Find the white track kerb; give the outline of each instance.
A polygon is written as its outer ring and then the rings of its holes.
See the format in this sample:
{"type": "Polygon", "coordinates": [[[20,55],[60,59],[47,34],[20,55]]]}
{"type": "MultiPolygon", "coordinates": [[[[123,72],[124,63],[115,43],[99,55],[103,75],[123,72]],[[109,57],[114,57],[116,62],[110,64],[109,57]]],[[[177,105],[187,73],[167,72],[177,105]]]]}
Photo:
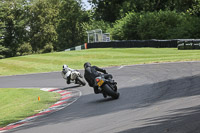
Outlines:
{"type": "Polygon", "coordinates": [[[37,114],[34,115],[26,118],[23,120],[17,121],[19,122],[12,123],[6,126],[7,127],[0,128],[0,133],[4,132],[11,129],[22,126],[22,125],[26,124],[31,121],[32,121],[37,118],[54,112],[62,109],[68,106],[74,102],[81,96],[81,92],[80,91],[75,89],[71,90],[58,89],[52,88],[43,88],[40,90],[51,92],[55,92],[60,94],[61,95],[61,99],[53,105],[51,106],[47,109],[43,110],[37,114]]]}

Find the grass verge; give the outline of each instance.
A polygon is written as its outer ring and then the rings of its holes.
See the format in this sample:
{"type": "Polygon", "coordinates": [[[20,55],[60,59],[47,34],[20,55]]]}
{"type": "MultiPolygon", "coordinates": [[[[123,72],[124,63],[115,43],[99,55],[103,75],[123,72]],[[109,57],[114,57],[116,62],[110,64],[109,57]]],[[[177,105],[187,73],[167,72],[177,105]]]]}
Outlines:
{"type": "Polygon", "coordinates": [[[140,64],[160,62],[164,62],[187,61],[193,61],[200,60],[200,54],[199,50],[177,50],[177,48],[101,48],[97,49],[92,49],[77,51],[57,52],[45,54],[33,55],[24,56],[4,59],[0,59],[0,76],[5,75],[11,75],[22,74],[33,73],[46,72],[57,71],[61,71],[62,65],[67,63],[71,68],[78,69],[83,69],[83,64],[86,62],[90,62],[94,65],[100,66],[101,67],[110,66],[123,65],[140,64]]]}
{"type": "Polygon", "coordinates": [[[33,88],[35,89],[11,88],[0,88],[0,127],[3,127],[9,124],[23,119],[29,116],[33,115],[46,108],[47,108],[53,104],[58,100],[60,99],[60,95],[56,93],[42,91],[39,89],[33,88]],[[40,101],[38,101],[38,96],[40,96],[40,101]]]}

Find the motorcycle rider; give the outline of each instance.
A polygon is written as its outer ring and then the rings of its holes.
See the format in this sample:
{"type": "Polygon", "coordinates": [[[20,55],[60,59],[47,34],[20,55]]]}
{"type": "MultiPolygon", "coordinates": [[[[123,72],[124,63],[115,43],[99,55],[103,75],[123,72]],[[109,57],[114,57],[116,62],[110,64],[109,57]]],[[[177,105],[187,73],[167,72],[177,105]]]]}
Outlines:
{"type": "MultiPolygon", "coordinates": [[[[105,73],[103,74],[106,79],[110,78],[111,79],[113,78],[111,74],[107,74],[106,70],[98,67],[96,66],[90,66],[92,65],[88,62],[87,61],[84,65],[85,71],[84,76],[89,85],[89,86],[94,88],[94,93],[97,94],[101,92],[98,88],[99,87],[95,85],[95,78],[100,76],[102,74],[100,73],[99,72],[105,73]]],[[[104,97],[106,97],[105,93],[104,95],[103,93],[104,97]]]]}
{"type": "Polygon", "coordinates": [[[71,76],[70,75],[73,70],[74,72],[74,69],[69,68],[68,65],[64,64],[63,67],[63,69],[61,73],[63,77],[63,78],[67,80],[67,84],[71,84],[70,83],[71,77],[70,79],[71,76]]]}

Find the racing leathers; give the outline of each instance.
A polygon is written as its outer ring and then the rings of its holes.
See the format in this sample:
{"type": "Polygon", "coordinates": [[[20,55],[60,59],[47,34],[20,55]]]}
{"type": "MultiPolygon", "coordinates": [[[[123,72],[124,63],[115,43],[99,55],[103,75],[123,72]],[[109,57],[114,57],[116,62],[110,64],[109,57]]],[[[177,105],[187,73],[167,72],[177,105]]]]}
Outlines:
{"type": "Polygon", "coordinates": [[[101,75],[102,74],[98,72],[100,72],[104,73],[104,76],[106,79],[111,78],[112,80],[112,76],[111,74],[107,74],[106,70],[98,67],[96,66],[87,66],[89,67],[85,68],[85,71],[84,76],[90,87],[93,87],[94,89],[95,94],[100,93],[99,89],[98,91],[98,86],[95,85],[95,78],[101,75]]]}
{"type": "Polygon", "coordinates": [[[73,69],[72,69],[68,67],[68,68],[63,69],[61,73],[63,77],[63,78],[67,80],[67,82],[66,80],[67,84],[68,84],[72,83],[70,82],[71,80],[70,76],[71,78],[71,72],[75,70],[73,69]]]}

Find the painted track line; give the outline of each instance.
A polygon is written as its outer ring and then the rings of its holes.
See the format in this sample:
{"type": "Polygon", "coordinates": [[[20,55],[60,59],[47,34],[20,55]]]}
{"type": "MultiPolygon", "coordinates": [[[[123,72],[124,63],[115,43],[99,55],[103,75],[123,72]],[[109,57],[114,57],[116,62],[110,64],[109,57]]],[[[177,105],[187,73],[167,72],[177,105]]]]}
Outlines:
{"type": "Polygon", "coordinates": [[[51,92],[55,92],[60,94],[61,95],[61,99],[57,102],[51,106],[47,109],[43,110],[36,114],[32,116],[30,116],[24,119],[14,123],[12,123],[6,126],[7,127],[0,128],[0,133],[2,133],[6,131],[11,130],[11,129],[19,127],[24,125],[31,121],[35,120],[37,118],[42,116],[47,115],[54,112],[64,108],[68,106],[74,102],[81,96],[81,92],[80,91],[75,89],[71,90],[66,90],[51,88],[43,88],[40,90],[51,92]]]}

